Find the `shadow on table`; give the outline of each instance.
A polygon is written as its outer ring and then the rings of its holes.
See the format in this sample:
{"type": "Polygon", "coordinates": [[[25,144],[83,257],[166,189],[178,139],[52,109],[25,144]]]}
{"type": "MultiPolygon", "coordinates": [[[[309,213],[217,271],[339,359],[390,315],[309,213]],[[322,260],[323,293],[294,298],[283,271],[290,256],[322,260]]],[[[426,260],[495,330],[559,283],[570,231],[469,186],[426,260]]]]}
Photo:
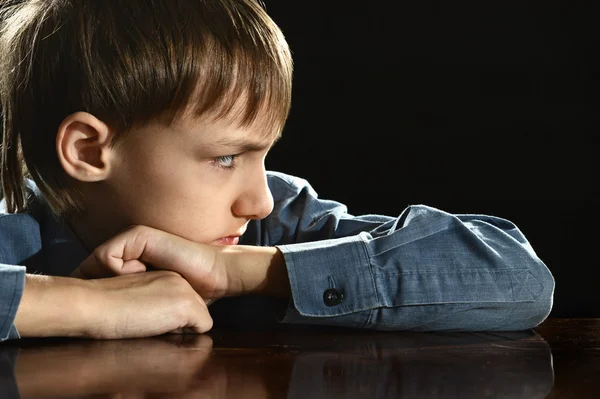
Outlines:
{"type": "Polygon", "coordinates": [[[534,331],[495,333],[426,333],[317,330],[293,332],[274,332],[217,330],[205,335],[164,336],[146,339],[104,341],[57,339],[45,340],[24,340],[0,344],[0,397],[5,398],[80,398],[84,397],[155,398],[317,398],[482,398],[543,398],[551,391],[553,384],[552,356],[548,344],[534,331]]]}

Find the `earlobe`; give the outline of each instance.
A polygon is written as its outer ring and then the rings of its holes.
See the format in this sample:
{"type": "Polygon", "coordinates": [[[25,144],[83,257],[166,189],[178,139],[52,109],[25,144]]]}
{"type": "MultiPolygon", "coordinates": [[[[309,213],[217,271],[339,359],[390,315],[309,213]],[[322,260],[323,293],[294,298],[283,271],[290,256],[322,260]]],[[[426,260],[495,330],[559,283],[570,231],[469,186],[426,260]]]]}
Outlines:
{"type": "Polygon", "coordinates": [[[56,139],[56,149],[59,160],[66,173],[74,179],[84,182],[95,182],[105,180],[110,174],[111,148],[110,144],[112,133],[108,125],[87,112],[77,112],[66,117],[59,127],[56,139]]]}

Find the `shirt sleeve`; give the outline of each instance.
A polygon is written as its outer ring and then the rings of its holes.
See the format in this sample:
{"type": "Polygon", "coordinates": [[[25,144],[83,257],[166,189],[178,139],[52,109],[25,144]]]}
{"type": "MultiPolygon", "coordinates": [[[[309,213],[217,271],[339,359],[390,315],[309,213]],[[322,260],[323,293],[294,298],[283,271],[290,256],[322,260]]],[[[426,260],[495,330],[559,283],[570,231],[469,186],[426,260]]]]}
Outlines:
{"type": "Polygon", "coordinates": [[[17,266],[0,264],[0,341],[11,339],[16,339],[20,338],[17,330],[14,324],[14,320],[23,292],[25,281],[26,268],[23,266],[17,266]]]}
{"type": "Polygon", "coordinates": [[[505,219],[487,215],[453,214],[425,205],[408,205],[398,217],[379,215],[351,216],[344,205],[334,201],[322,200],[305,180],[282,174],[272,173],[269,179],[275,202],[274,212],[262,222],[261,232],[264,244],[277,246],[284,256],[292,290],[292,303],[281,321],[286,323],[322,324],[385,330],[444,331],[522,330],[535,327],[547,317],[552,307],[555,279],[516,225],[505,219]]]}
{"type": "Polygon", "coordinates": [[[28,214],[2,214],[3,200],[0,204],[0,341],[21,338],[14,324],[14,320],[23,294],[25,282],[27,267],[39,261],[41,257],[41,246],[40,226],[36,219],[28,214]]]}

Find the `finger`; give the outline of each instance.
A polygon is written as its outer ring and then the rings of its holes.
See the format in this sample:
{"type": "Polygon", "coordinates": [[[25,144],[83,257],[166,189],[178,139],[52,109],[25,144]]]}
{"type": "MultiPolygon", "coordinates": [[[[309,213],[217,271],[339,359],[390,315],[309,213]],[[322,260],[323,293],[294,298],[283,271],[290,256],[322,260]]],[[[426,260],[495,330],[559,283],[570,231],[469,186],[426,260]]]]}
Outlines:
{"type": "Polygon", "coordinates": [[[148,235],[142,233],[150,229],[136,227],[124,231],[108,240],[96,248],[80,265],[77,274],[85,278],[102,278],[134,273],[138,273],[147,269],[140,258],[147,241],[148,235]]]}
{"type": "Polygon", "coordinates": [[[191,306],[188,312],[188,323],[184,326],[170,331],[169,334],[202,334],[210,330],[213,325],[213,320],[205,304],[198,302],[195,306],[191,306]]]}
{"type": "Polygon", "coordinates": [[[200,312],[193,316],[190,322],[187,326],[176,329],[171,332],[177,334],[202,334],[207,332],[212,329],[213,323],[212,317],[206,312],[200,312]]]}
{"type": "Polygon", "coordinates": [[[207,306],[201,296],[194,292],[195,298],[196,296],[196,301],[190,310],[191,313],[190,318],[190,322],[184,331],[200,333],[204,333],[208,331],[212,328],[213,324],[213,320],[210,314],[207,306]]]}
{"type": "Polygon", "coordinates": [[[169,334],[180,335],[184,335],[186,334],[195,335],[203,333],[192,327],[182,327],[169,332],[169,334]]]}
{"type": "Polygon", "coordinates": [[[148,270],[148,267],[142,262],[136,259],[131,259],[133,260],[124,261],[123,266],[120,270],[120,274],[124,275],[127,274],[132,274],[144,272],[148,270]]]}
{"type": "Polygon", "coordinates": [[[72,274],[72,276],[76,275],[81,278],[86,279],[93,279],[111,277],[117,275],[117,270],[113,270],[110,266],[103,264],[97,257],[96,251],[88,256],[72,274]]]}
{"type": "Polygon", "coordinates": [[[107,258],[104,254],[99,255],[98,251],[95,251],[85,259],[76,270],[72,272],[71,277],[74,277],[86,279],[93,279],[102,278],[145,272],[147,269],[146,265],[138,259],[123,260],[116,257],[111,257],[107,258]]]}

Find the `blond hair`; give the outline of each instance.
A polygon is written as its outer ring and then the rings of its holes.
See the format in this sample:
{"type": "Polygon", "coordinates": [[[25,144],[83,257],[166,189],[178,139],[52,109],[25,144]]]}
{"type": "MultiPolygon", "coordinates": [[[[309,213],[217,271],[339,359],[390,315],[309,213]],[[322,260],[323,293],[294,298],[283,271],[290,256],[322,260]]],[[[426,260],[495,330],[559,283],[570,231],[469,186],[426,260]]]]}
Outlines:
{"type": "Polygon", "coordinates": [[[0,38],[0,97],[3,113],[3,133],[1,173],[3,194],[8,212],[25,212],[27,204],[24,178],[32,177],[56,215],[82,208],[81,197],[73,188],[58,160],[55,145],[57,129],[68,115],[78,111],[89,112],[105,122],[116,132],[115,141],[131,128],[158,121],[170,124],[190,108],[197,117],[207,114],[223,116],[231,112],[241,95],[246,99],[240,124],[251,124],[259,112],[265,112],[271,128],[283,128],[291,103],[292,61],[290,51],[282,32],[256,0],[8,0],[2,7],[0,38]]]}

